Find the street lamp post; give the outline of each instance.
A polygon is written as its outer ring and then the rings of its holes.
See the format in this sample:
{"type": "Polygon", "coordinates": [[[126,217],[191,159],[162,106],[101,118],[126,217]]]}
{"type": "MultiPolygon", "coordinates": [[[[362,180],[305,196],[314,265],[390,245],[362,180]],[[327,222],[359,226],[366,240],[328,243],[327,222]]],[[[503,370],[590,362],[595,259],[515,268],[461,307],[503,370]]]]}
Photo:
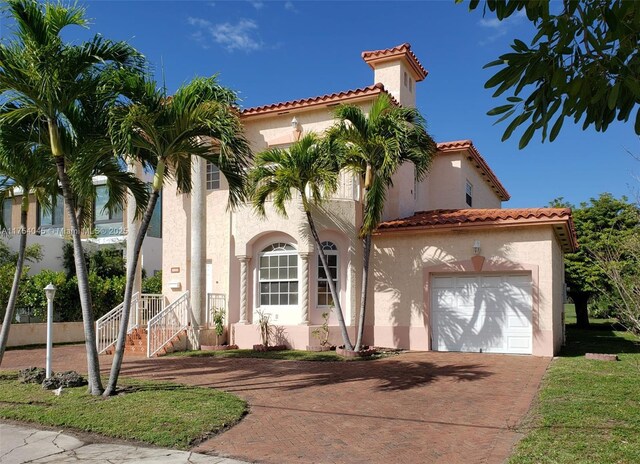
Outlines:
{"type": "Polygon", "coordinates": [[[53,301],[56,291],[56,287],[50,282],[44,289],[47,300],[47,337],[46,360],[46,378],[50,378],[52,375],[52,352],[53,326],[52,328],[53,320],[53,301]]]}

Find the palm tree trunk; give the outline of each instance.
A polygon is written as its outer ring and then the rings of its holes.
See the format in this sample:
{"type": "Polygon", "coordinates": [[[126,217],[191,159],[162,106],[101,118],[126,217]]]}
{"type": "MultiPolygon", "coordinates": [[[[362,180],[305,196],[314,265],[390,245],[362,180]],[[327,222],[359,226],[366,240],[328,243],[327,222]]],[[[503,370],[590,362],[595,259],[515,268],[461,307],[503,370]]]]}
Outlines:
{"type": "Polygon", "coordinates": [[[71,225],[71,232],[74,254],[74,260],[83,319],[83,323],[85,338],[85,344],[87,356],[89,391],[92,395],[100,395],[103,390],[100,374],[99,360],[96,343],[95,323],[89,286],[87,267],[84,258],[84,252],[72,194],[69,179],[65,167],[65,162],[59,138],[58,128],[56,122],[50,119],[48,123],[51,147],[54,157],[63,195],[64,202],[71,225]]]}
{"type": "Polygon", "coordinates": [[[108,383],[106,389],[103,394],[106,397],[115,393],[124,355],[125,342],[126,340],[131,309],[131,304],[134,282],[137,270],[138,260],[144,239],[152,218],[153,213],[161,190],[154,189],[149,199],[134,245],[132,256],[132,262],[128,263],[125,291],[122,314],[116,346],[108,383]]]}
{"type": "Polygon", "coordinates": [[[363,269],[362,278],[361,303],[356,343],[354,351],[360,351],[364,332],[365,316],[365,312],[367,304],[367,295],[369,271],[369,266],[371,246],[371,235],[367,234],[363,239],[364,244],[363,269]]]}
{"type": "Polygon", "coordinates": [[[308,208],[304,208],[310,228],[318,250],[319,255],[327,280],[334,303],[336,307],[336,312],[345,348],[348,350],[353,350],[353,346],[350,340],[346,326],[340,301],[327,263],[326,256],[322,247],[315,225],[312,215],[308,208]]]}
{"type": "Polygon", "coordinates": [[[15,308],[18,295],[20,280],[22,275],[27,239],[28,194],[26,189],[23,198],[23,204],[21,214],[21,224],[19,245],[17,263],[11,290],[5,313],[4,319],[0,333],[0,364],[1,366],[4,353],[7,345],[10,328],[15,316],[15,308]]]}

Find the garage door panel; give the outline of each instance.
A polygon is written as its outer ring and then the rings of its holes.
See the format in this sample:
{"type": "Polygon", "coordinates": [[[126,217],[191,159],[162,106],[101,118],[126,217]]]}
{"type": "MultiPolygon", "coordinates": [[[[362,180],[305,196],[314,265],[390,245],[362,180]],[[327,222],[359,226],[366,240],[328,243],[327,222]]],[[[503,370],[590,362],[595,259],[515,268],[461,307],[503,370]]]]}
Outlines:
{"type": "Polygon", "coordinates": [[[434,349],[446,351],[462,351],[506,353],[531,353],[532,347],[531,315],[532,307],[530,275],[474,275],[461,277],[434,277],[432,284],[434,291],[432,310],[432,340],[434,349]]]}

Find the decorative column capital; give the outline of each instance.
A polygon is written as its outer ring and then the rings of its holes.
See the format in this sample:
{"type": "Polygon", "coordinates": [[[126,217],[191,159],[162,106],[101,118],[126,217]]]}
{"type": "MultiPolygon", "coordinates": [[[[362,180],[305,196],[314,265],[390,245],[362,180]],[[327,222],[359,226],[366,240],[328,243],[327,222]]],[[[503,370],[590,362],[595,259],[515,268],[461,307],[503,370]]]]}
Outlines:
{"type": "Polygon", "coordinates": [[[312,254],[311,252],[299,252],[299,257],[304,261],[308,261],[310,258],[312,254]]]}
{"type": "Polygon", "coordinates": [[[240,261],[242,263],[248,263],[251,259],[251,257],[247,255],[236,255],[236,256],[240,261]]]}

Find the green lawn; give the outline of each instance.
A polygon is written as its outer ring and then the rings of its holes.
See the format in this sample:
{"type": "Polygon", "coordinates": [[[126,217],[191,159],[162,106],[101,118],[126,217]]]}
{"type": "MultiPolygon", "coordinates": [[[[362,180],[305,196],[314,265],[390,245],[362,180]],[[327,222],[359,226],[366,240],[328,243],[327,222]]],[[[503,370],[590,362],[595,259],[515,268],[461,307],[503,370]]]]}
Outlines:
{"type": "MultiPolygon", "coordinates": [[[[639,340],[628,333],[613,330],[611,321],[592,320],[592,330],[580,330],[570,325],[567,329],[567,345],[563,350],[560,358],[553,361],[544,379],[537,403],[522,430],[527,434],[517,447],[509,462],[516,463],[640,463],[640,349],[639,340]],[[609,362],[586,360],[583,355],[588,352],[619,354],[620,362],[609,362]]],[[[568,321],[576,320],[569,314],[568,321]]]]}
{"type": "Polygon", "coordinates": [[[88,395],[85,387],[65,389],[62,396],[57,397],[50,391],[42,389],[40,385],[18,383],[16,372],[0,372],[0,418],[68,428],[97,433],[106,436],[139,441],[165,447],[187,449],[193,444],[239,421],[246,411],[246,403],[233,395],[208,388],[194,387],[161,382],[126,380],[121,382],[127,393],[104,399],[88,395]]]}
{"type": "Polygon", "coordinates": [[[214,351],[185,351],[172,353],[167,356],[186,357],[208,357],[231,358],[253,358],[283,360],[308,361],[321,361],[319,362],[334,361],[342,362],[347,361],[361,361],[377,359],[398,354],[397,352],[382,352],[366,357],[347,358],[337,355],[335,351],[316,352],[299,350],[290,350],[259,352],[249,349],[240,349],[236,350],[214,351]]]}

